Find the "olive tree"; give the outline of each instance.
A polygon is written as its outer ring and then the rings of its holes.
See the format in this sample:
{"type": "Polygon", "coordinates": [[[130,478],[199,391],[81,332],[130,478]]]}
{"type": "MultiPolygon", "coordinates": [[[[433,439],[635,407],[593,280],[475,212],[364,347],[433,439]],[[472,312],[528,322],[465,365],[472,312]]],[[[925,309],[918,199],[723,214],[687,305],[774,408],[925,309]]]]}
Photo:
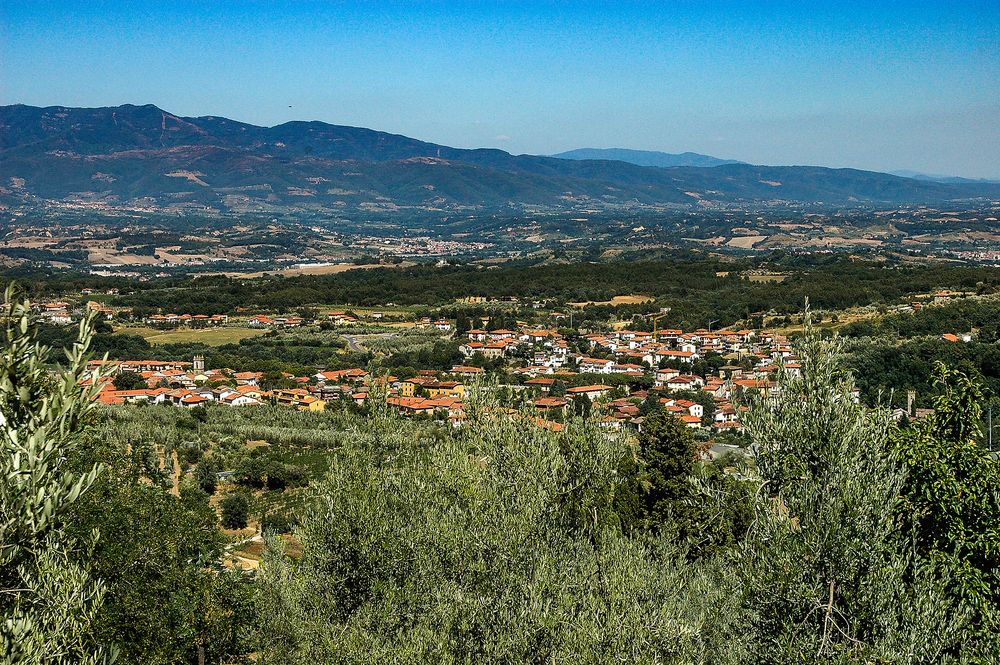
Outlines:
{"type": "Polygon", "coordinates": [[[62,527],[66,509],[90,488],[100,470],[95,466],[82,473],[71,472],[66,462],[87,426],[87,416],[92,407],[96,381],[87,386],[86,354],[92,335],[92,319],[81,321],[77,340],[66,352],[68,367],[52,373],[47,365],[49,350],[35,340],[29,301],[16,299],[8,287],[3,308],[5,343],[0,356],[0,601],[0,653],[6,663],[96,663],[109,661],[112,655],[90,641],[90,625],[103,596],[103,584],[89,577],[85,560],[87,542],[71,538],[62,527]]]}
{"type": "Polygon", "coordinates": [[[753,525],[734,559],[732,587],[746,628],[740,635],[750,640],[756,663],[841,662],[937,663],[945,661],[964,637],[967,610],[947,597],[941,577],[932,574],[927,560],[917,556],[901,533],[905,517],[898,507],[907,475],[892,446],[895,425],[884,409],[869,410],[855,402],[852,378],[838,365],[838,340],[822,338],[810,327],[807,314],[806,334],[799,346],[801,374],[781,371],[773,389],[752,400],[744,422],[753,441],[759,480],[753,525]]]}
{"type": "Polygon", "coordinates": [[[533,413],[511,413],[474,392],[463,425],[457,433],[440,426],[408,422],[373,408],[372,418],[338,456],[296,533],[305,547],[299,562],[282,556],[277,540],[261,571],[262,657],[268,663],[331,662],[457,663],[574,662],[698,662],[719,651],[715,626],[728,616],[708,574],[691,570],[672,542],[653,536],[623,536],[614,507],[621,459],[633,454],[622,434],[602,428],[596,420],[571,419],[557,432],[537,426],[533,413]]]}

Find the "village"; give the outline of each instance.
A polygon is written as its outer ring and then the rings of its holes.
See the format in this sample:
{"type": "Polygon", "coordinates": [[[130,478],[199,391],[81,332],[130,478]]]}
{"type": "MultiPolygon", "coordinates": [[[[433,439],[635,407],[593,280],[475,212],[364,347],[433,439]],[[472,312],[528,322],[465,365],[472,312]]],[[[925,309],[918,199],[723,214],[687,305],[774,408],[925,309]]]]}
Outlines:
{"type": "MultiPolygon", "coordinates": [[[[603,427],[639,429],[650,410],[667,409],[703,440],[739,438],[744,429],[740,416],[749,397],[773,395],[777,372],[799,373],[801,366],[785,333],[745,328],[684,330],[657,326],[665,311],[637,318],[643,331],[627,325],[606,325],[565,329],[567,314],[557,311],[542,312],[529,323],[501,317],[511,327],[490,327],[490,317],[412,316],[388,309],[314,311],[311,315],[260,313],[242,315],[149,313],[137,323],[154,330],[255,330],[257,334],[274,334],[282,330],[350,330],[352,334],[341,333],[350,348],[361,351],[356,330],[396,330],[385,325],[407,326],[397,330],[423,330],[453,346],[465,361],[446,367],[414,367],[411,375],[396,376],[375,357],[366,367],[317,368],[311,373],[297,375],[286,371],[265,381],[264,372],[208,366],[202,353],[189,360],[118,359],[90,362],[104,376],[96,399],[105,404],[163,404],[186,408],[210,406],[249,407],[269,404],[305,411],[322,411],[328,408],[363,408],[375,398],[404,416],[437,420],[461,427],[470,391],[479,390],[502,395],[512,409],[529,410],[538,426],[558,430],[571,414],[594,416],[603,427]]],[[[132,314],[88,299],[92,294],[83,292],[80,306],[58,301],[35,305],[40,320],[64,326],[88,312],[105,323],[132,314]]],[[[938,291],[896,307],[894,311],[911,312],[967,295],[961,292],[938,291]]],[[[955,343],[971,341],[969,333],[944,333],[941,339],[955,343]]],[[[897,419],[923,416],[910,406],[894,414],[897,419]]],[[[464,305],[482,305],[484,298],[464,305]]]]}
{"type": "MultiPolygon", "coordinates": [[[[294,387],[266,390],[261,386],[262,372],[239,372],[226,368],[206,368],[203,355],[188,361],[126,360],[91,361],[92,369],[102,369],[106,377],[96,398],[104,404],[149,403],[191,408],[213,404],[239,408],[270,403],[306,411],[322,411],[330,404],[364,404],[372,394],[382,395],[387,405],[405,415],[445,419],[460,427],[467,393],[474,385],[516,396],[519,403],[532,402],[540,425],[556,429],[569,411],[589,404],[608,427],[640,427],[645,404],[658,404],[677,416],[690,428],[738,432],[742,427],[734,398],[745,393],[766,394],[773,386],[773,374],[778,371],[798,372],[798,365],[786,338],[780,335],[743,330],[721,331],[664,329],[653,332],[622,330],[584,335],[573,346],[586,346],[586,353],[571,349],[570,341],[554,329],[468,329],[458,348],[471,364],[454,366],[446,371],[419,369],[417,375],[404,379],[360,367],[317,372],[309,376],[282,375],[294,387]],[[491,385],[481,364],[484,359],[510,362],[509,374],[520,379],[517,383],[491,385]],[[712,354],[729,360],[712,374],[700,375],[693,372],[693,362],[712,354]],[[118,389],[115,379],[125,373],[140,376],[146,387],[118,389]],[[634,378],[645,378],[648,388],[633,389],[634,378]],[[581,378],[595,379],[593,383],[579,383],[581,378]]],[[[452,324],[437,320],[428,324],[439,329],[452,324]]]]}

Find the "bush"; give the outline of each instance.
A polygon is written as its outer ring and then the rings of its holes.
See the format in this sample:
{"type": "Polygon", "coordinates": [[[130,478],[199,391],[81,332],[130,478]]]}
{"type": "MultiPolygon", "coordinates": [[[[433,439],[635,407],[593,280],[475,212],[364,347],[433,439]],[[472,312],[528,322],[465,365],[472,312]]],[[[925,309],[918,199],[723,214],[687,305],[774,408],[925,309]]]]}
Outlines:
{"type": "Polygon", "coordinates": [[[265,516],[262,521],[261,530],[265,533],[286,534],[292,532],[298,521],[293,516],[286,513],[272,513],[265,516]]]}
{"type": "Polygon", "coordinates": [[[215,493],[217,486],[217,466],[215,462],[212,458],[204,458],[198,465],[194,473],[195,480],[200,488],[205,492],[210,495],[215,493]]]}
{"type": "Polygon", "coordinates": [[[249,501],[245,495],[241,494],[233,494],[223,499],[220,505],[222,510],[221,522],[224,527],[230,529],[241,529],[247,527],[250,506],[249,501]]]}

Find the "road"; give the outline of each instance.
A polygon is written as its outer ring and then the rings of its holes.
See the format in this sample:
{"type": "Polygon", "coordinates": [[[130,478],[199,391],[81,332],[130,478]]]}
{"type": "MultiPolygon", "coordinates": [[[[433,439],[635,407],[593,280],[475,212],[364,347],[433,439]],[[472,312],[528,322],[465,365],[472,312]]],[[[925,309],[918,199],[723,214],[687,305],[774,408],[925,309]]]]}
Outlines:
{"type": "MultiPolygon", "coordinates": [[[[369,351],[366,349],[359,340],[359,336],[343,334],[342,336],[347,343],[347,348],[351,351],[361,353],[365,353],[369,351]]],[[[389,338],[397,336],[399,333],[376,333],[374,334],[365,335],[365,337],[380,338],[389,338]]]]}
{"type": "Polygon", "coordinates": [[[360,353],[365,353],[366,349],[358,342],[356,337],[351,335],[341,335],[347,343],[347,347],[349,351],[360,353]]]}

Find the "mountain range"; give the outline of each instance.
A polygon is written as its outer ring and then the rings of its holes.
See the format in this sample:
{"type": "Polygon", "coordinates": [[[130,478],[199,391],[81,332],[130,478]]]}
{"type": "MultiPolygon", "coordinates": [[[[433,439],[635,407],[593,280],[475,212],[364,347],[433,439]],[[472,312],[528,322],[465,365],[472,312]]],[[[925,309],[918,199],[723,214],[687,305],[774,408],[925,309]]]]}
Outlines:
{"type": "Polygon", "coordinates": [[[620,159],[569,159],[549,156],[513,155],[498,149],[459,149],[369,129],[300,120],[265,128],[216,116],[180,117],[152,105],[91,108],[13,106],[0,106],[0,206],[58,205],[231,212],[315,211],[355,214],[412,209],[474,212],[540,206],[555,208],[685,205],[689,206],[798,204],[825,205],[936,203],[975,198],[1000,198],[1000,184],[981,182],[941,183],[866,171],[805,166],[758,166],[740,163],[663,166],[634,164],[620,159]]]}
{"type": "Polygon", "coordinates": [[[617,148],[580,148],[552,155],[557,158],[580,160],[608,160],[621,161],[642,166],[651,166],[664,168],[685,166],[700,167],[713,167],[728,164],[738,164],[745,163],[735,160],[728,160],[692,152],[675,153],[617,148]]]}
{"type": "Polygon", "coordinates": [[[957,176],[952,176],[937,174],[931,174],[910,170],[895,170],[889,172],[890,174],[919,180],[955,184],[986,183],[999,184],[1000,180],[985,178],[968,178],[957,176]]]}

